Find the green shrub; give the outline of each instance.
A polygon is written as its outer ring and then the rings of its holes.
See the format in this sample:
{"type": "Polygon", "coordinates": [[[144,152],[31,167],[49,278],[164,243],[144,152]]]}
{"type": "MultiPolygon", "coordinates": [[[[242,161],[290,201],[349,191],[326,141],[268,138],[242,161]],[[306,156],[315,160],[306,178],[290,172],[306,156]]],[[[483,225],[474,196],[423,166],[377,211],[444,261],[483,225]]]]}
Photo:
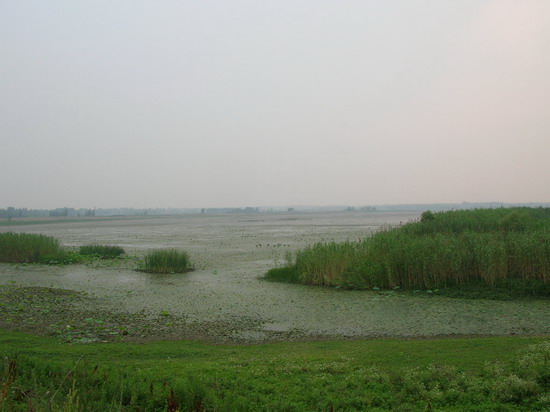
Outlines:
{"type": "Polygon", "coordinates": [[[97,256],[101,258],[107,259],[111,258],[116,258],[125,253],[124,248],[117,246],[112,246],[92,244],[93,245],[87,245],[79,247],[79,254],[86,256],[97,256]]]}
{"type": "Polygon", "coordinates": [[[150,252],[145,256],[144,265],[142,269],[143,271],[153,273],[183,273],[192,270],[188,254],[186,252],[172,249],[168,250],[158,250],[150,252]]]}
{"type": "Polygon", "coordinates": [[[52,237],[39,234],[32,234],[8,232],[0,234],[0,261],[4,262],[21,263],[31,263],[48,261],[52,260],[57,262],[65,259],[65,253],[61,247],[59,241],[52,237]]]}

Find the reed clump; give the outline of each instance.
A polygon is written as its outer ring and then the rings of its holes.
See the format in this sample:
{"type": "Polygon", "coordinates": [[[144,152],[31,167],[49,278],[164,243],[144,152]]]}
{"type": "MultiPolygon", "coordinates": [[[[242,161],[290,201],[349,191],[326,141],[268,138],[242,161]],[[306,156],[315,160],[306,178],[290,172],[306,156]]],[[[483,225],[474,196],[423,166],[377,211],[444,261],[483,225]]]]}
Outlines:
{"type": "Polygon", "coordinates": [[[117,246],[104,245],[93,244],[79,247],[79,254],[85,256],[95,256],[99,257],[103,259],[113,259],[119,257],[125,253],[124,248],[117,246]]]}
{"type": "Polygon", "coordinates": [[[193,270],[188,254],[186,252],[173,249],[163,249],[149,252],[145,257],[143,265],[141,269],[142,271],[152,273],[184,273],[193,270]]]}
{"type": "Polygon", "coordinates": [[[6,233],[0,233],[0,261],[14,263],[31,263],[42,262],[51,260],[60,261],[64,260],[65,254],[58,240],[52,237],[40,234],[33,234],[8,232],[6,233]]]}
{"type": "Polygon", "coordinates": [[[336,286],[361,289],[379,288],[434,289],[463,287],[498,288],[506,287],[530,295],[550,295],[550,208],[515,208],[511,209],[484,209],[423,214],[421,219],[398,228],[384,230],[361,242],[319,243],[297,252],[294,263],[287,266],[287,271],[302,283],[314,285],[336,286]]]}

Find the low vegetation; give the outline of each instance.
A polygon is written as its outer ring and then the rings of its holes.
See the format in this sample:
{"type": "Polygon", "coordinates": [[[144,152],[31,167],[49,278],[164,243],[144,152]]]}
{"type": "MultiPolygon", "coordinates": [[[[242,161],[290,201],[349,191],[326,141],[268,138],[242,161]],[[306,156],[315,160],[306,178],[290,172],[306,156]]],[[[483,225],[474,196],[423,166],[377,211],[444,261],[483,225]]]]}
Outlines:
{"type": "Polygon", "coordinates": [[[95,256],[99,257],[103,259],[113,259],[118,257],[124,254],[125,252],[123,248],[118,246],[113,246],[93,244],[91,245],[87,245],[79,247],[79,254],[85,256],[95,256]]]}
{"type": "Polygon", "coordinates": [[[170,273],[184,273],[192,270],[192,269],[188,254],[186,252],[173,249],[162,249],[149,252],[145,257],[143,266],[140,270],[151,273],[159,273],[163,274],[170,273]]]}
{"type": "MultiPolygon", "coordinates": [[[[115,259],[126,253],[122,247],[116,246],[93,244],[81,246],[77,252],[63,248],[58,240],[52,237],[40,234],[33,234],[8,232],[0,234],[0,262],[19,263],[70,264],[83,262],[88,264],[98,259],[115,259]]],[[[193,270],[189,257],[186,252],[172,249],[163,249],[149,252],[145,257],[144,261],[139,266],[139,270],[151,273],[183,273],[193,270]]]]}
{"type": "Polygon", "coordinates": [[[107,411],[255,411],[259,410],[284,411],[442,410],[451,411],[546,411],[550,406],[550,342],[543,338],[498,338],[419,340],[379,340],[336,342],[284,343],[264,345],[222,346],[181,341],[143,344],[110,344],[76,345],[62,344],[51,338],[40,338],[13,332],[0,331],[0,343],[3,349],[3,363],[0,367],[0,411],[24,410],[107,411]]]}
{"type": "Polygon", "coordinates": [[[116,246],[94,245],[81,246],[78,252],[62,247],[59,241],[53,237],[40,234],[5,232],[7,233],[0,233],[0,262],[17,263],[69,264],[84,262],[88,262],[96,258],[107,259],[113,259],[118,257],[125,253],[123,248],[116,246]]]}
{"type": "Polygon", "coordinates": [[[319,243],[301,250],[286,267],[273,269],[266,274],[267,279],[292,281],[307,284],[363,289],[380,288],[390,289],[401,288],[406,289],[441,290],[467,288],[489,288],[509,291],[518,295],[550,296],[550,208],[514,208],[510,209],[486,209],[435,213],[425,212],[419,221],[410,223],[398,228],[384,230],[360,242],[328,243],[319,243]]]}
{"type": "Polygon", "coordinates": [[[58,240],[52,237],[39,234],[33,234],[8,232],[6,233],[0,233],[0,262],[25,263],[31,263],[42,262],[52,260],[63,260],[65,257],[65,253],[58,240]]]}

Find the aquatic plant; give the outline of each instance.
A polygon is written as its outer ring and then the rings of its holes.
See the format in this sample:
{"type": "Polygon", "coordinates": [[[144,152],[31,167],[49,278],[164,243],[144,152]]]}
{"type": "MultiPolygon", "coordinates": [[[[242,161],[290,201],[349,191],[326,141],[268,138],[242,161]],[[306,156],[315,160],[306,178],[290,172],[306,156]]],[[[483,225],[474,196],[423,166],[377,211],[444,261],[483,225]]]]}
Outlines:
{"type": "Polygon", "coordinates": [[[186,252],[173,249],[163,249],[149,252],[145,257],[143,265],[141,269],[143,271],[153,273],[183,273],[192,270],[192,269],[188,254],[186,252]]]}
{"type": "Polygon", "coordinates": [[[423,214],[423,219],[394,229],[386,229],[360,242],[328,243],[318,243],[297,252],[294,263],[283,271],[272,272],[269,277],[292,282],[297,279],[306,284],[364,289],[371,288],[435,289],[471,286],[495,288],[508,288],[513,294],[540,295],[550,296],[550,209],[517,208],[513,209],[492,209],[423,214]]]}
{"type": "Polygon", "coordinates": [[[265,280],[292,283],[300,283],[301,281],[299,274],[295,267],[289,266],[281,267],[270,269],[264,276],[265,280]]]}
{"type": "Polygon", "coordinates": [[[79,254],[86,256],[97,256],[105,259],[116,258],[120,256],[125,253],[124,248],[117,246],[113,246],[93,244],[91,245],[87,245],[79,247],[79,254]]]}
{"type": "Polygon", "coordinates": [[[4,262],[21,263],[32,263],[52,260],[59,261],[64,260],[65,253],[62,248],[58,240],[52,237],[39,234],[33,234],[8,232],[6,233],[0,233],[0,261],[4,262]]]}

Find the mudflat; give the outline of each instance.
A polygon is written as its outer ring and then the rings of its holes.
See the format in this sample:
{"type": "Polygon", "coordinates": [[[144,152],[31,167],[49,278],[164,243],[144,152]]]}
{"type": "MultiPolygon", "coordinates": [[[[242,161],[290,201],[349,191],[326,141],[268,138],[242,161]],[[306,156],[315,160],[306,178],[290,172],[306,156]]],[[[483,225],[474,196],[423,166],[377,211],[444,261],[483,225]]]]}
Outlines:
{"type": "Polygon", "coordinates": [[[123,246],[130,257],[113,261],[99,261],[86,265],[49,266],[45,265],[0,264],[0,327],[57,335],[67,340],[86,342],[119,340],[198,339],[214,342],[251,343],[287,340],[359,339],[377,337],[430,337],[476,335],[534,335],[550,333],[550,299],[535,299],[507,301],[449,298],[420,292],[416,294],[393,291],[357,291],[267,282],[260,278],[270,268],[284,264],[286,254],[316,242],[358,240],[387,225],[394,226],[419,217],[417,213],[391,213],[335,212],[331,213],[297,213],[198,215],[155,217],[77,219],[0,227],[0,231],[39,233],[54,236],[69,248],[93,243],[123,246]],[[134,270],[141,255],[154,248],[174,248],[188,251],[196,270],[190,273],[162,275],[143,273],[134,270]]]}

